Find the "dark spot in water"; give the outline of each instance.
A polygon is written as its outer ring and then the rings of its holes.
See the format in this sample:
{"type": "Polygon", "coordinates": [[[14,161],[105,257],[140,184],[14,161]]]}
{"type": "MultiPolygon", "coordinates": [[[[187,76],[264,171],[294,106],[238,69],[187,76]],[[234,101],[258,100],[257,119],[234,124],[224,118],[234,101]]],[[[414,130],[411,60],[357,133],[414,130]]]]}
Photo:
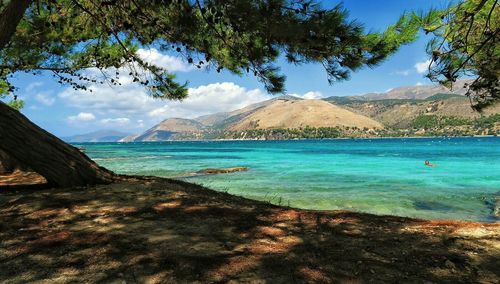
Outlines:
{"type": "Polygon", "coordinates": [[[434,211],[447,212],[451,211],[455,209],[454,207],[440,202],[434,201],[427,201],[419,200],[413,202],[414,207],[419,210],[425,210],[434,211]]]}

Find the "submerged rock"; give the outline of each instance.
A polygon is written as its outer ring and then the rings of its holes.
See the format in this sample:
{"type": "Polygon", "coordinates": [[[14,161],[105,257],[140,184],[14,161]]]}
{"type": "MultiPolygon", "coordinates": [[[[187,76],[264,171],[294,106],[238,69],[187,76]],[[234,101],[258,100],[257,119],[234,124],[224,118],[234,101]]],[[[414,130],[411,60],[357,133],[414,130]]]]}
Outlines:
{"type": "Polygon", "coordinates": [[[486,197],[482,197],[483,203],[487,206],[491,213],[491,215],[497,218],[500,218],[500,192],[496,192],[498,193],[493,194],[493,196],[486,197]]]}
{"type": "Polygon", "coordinates": [[[498,194],[494,197],[494,205],[493,212],[496,217],[500,218],[500,193],[498,194]]]}
{"type": "Polygon", "coordinates": [[[435,201],[417,200],[416,199],[413,203],[414,207],[419,210],[425,210],[434,211],[447,212],[451,211],[455,208],[454,207],[444,203],[435,201]]]}
{"type": "Polygon", "coordinates": [[[236,172],[247,171],[250,169],[247,167],[235,167],[231,168],[223,168],[219,169],[215,168],[209,168],[201,170],[196,172],[198,174],[214,174],[231,173],[236,172]]]}

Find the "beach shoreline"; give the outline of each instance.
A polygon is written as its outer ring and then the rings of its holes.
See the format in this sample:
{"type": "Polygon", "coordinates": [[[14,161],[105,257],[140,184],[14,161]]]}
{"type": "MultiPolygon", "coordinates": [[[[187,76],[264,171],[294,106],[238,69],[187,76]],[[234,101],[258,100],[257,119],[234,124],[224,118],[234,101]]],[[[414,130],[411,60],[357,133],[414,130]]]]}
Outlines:
{"type": "Polygon", "coordinates": [[[344,281],[377,282],[468,282],[491,283],[500,277],[497,265],[500,260],[500,223],[486,223],[445,220],[435,221],[343,211],[319,211],[296,209],[243,198],[185,182],[163,178],[122,176],[120,182],[92,187],[60,189],[3,190],[0,194],[0,251],[0,282],[53,281],[63,282],[80,281],[90,282],[120,280],[135,282],[213,282],[218,281],[287,283],[292,282],[340,282],[344,281]]]}
{"type": "Polygon", "coordinates": [[[234,194],[260,200],[274,200],[278,205],[280,197],[283,205],[290,204],[299,208],[325,210],[351,210],[377,214],[388,214],[428,219],[456,219],[474,221],[495,221],[498,217],[493,215],[492,199],[498,191],[499,180],[496,173],[500,167],[491,161],[497,161],[499,138],[451,138],[425,139],[393,139],[286,141],[169,142],[120,144],[116,143],[86,145],[88,155],[104,167],[122,174],[147,175],[181,179],[202,184],[218,191],[228,191],[234,194]],[[232,167],[248,167],[249,171],[235,174],[208,176],[196,172],[208,168],[228,168],[232,167]],[[424,166],[427,159],[438,167],[424,166]],[[475,159],[469,159],[465,153],[474,153],[475,159]]]}

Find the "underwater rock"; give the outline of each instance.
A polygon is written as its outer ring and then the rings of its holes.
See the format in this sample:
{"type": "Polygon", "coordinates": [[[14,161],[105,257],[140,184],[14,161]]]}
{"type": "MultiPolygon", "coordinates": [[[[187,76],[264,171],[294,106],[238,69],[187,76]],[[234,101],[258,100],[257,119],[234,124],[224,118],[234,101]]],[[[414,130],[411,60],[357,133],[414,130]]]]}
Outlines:
{"type": "Polygon", "coordinates": [[[417,200],[413,202],[414,208],[418,209],[419,210],[425,210],[434,211],[447,212],[451,211],[455,208],[454,207],[441,202],[433,201],[417,200]]]}
{"type": "Polygon", "coordinates": [[[231,168],[223,168],[219,169],[215,168],[209,168],[201,170],[196,172],[198,174],[214,174],[231,173],[236,172],[247,171],[250,169],[247,167],[235,167],[231,168]]]}
{"type": "Polygon", "coordinates": [[[494,206],[493,211],[495,212],[493,212],[495,216],[500,218],[500,193],[496,195],[494,199],[494,206]]]}
{"type": "Polygon", "coordinates": [[[496,192],[498,193],[493,194],[493,196],[486,197],[482,197],[483,203],[491,210],[491,214],[497,218],[500,218],[500,192],[496,192]]]}

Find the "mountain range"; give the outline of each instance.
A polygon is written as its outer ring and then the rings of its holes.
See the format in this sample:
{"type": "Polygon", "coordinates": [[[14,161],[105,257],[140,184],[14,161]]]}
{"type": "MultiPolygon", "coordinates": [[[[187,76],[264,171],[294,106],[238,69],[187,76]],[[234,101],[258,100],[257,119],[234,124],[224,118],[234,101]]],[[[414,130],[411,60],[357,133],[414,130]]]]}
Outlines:
{"type": "MultiPolygon", "coordinates": [[[[371,93],[359,96],[334,96],[318,100],[307,100],[292,96],[285,95],[228,112],[224,112],[201,116],[193,119],[183,118],[168,118],[142,133],[125,137],[109,132],[105,133],[121,142],[178,140],[221,139],[283,139],[306,138],[363,137],[430,135],[468,135],[500,133],[500,105],[487,109],[481,114],[473,110],[463,88],[464,81],[457,83],[453,92],[441,86],[416,86],[396,88],[384,93],[371,93]]],[[[86,135],[79,137],[72,137],[71,142],[77,138],[96,141],[106,139],[97,135],[86,135]]]]}
{"type": "Polygon", "coordinates": [[[454,117],[453,123],[466,125],[479,118],[500,112],[500,107],[493,107],[480,114],[473,110],[463,88],[464,81],[457,83],[453,92],[442,86],[416,86],[396,88],[384,93],[371,93],[360,96],[334,96],[319,100],[305,100],[292,96],[281,96],[236,110],[197,117],[193,119],[179,118],[168,118],[141,134],[127,137],[121,141],[150,141],[196,139],[265,139],[284,138],[325,137],[325,135],[361,137],[368,136],[400,135],[401,129],[419,128],[418,121],[436,120],[442,129],[445,125],[440,120],[445,119],[447,124],[454,117]],[[311,129],[322,129],[321,134],[316,130],[311,134],[311,129]]]}
{"type": "Polygon", "coordinates": [[[222,132],[242,132],[256,130],[281,129],[300,129],[308,127],[323,128],[348,127],[355,127],[375,129],[385,128],[382,124],[364,115],[356,113],[323,100],[305,100],[291,96],[282,96],[230,112],[213,114],[192,119],[170,118],[163,121],[139,135],[127,137],[121,141],[153,141],[187,139],[205,139],[218,137],[207,137],[211,134],[222,135],[222,132]]]}

